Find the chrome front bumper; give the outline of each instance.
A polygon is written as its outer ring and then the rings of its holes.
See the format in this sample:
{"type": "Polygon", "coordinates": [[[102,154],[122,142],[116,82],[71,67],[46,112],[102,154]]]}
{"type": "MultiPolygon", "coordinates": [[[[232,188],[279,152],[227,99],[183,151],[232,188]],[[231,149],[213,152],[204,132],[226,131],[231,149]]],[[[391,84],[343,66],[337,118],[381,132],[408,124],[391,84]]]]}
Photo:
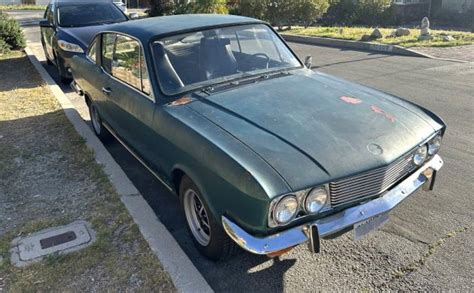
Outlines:
{"type": "Polygon", "coordinates": [[[310,242],[312,247],[319,246],[319,238],[327,237],[352,227],[356,224],[381,214],[389,212],[393,209],[401,202],[421,187],[425,190],[432,190],[436,172],[443,166],[443,161],[439,155],[435,155],[432,159],[410,176],[387,192],[381,197],[351,208],[349,208],[336,214],[272,235],[260,238],[251,235],[223,215],[222,220],[222,224],[227,234],[240,246],[251,253],[260,254],[272,254],[303,243],[310,242]],[[313,243],[316,239],[318,243],[313,243]]]}

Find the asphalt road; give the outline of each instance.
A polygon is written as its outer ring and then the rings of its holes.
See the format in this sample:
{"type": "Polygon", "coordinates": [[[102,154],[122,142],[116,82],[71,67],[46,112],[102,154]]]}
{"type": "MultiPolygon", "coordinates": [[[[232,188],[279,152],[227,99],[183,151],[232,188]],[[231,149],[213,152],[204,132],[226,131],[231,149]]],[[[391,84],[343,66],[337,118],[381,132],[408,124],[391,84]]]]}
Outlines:
{"type": "MultiPolygon", "coordinates": [[[[302,57],[312,54],[315,69],[403,97],[438,113],[448,123],[448,129],[440,155],[445,159],[445,165],[439,174],[435,190],[429,193],[419,192],[415,194],[391,213],[391,221],[380,230],[357,242],[353,241],[350,234],[335,240],[323,241],[322,254],[310,255],[305,246],[300,246],[278,259],[274,259],[243,253],[226,262],[214,263],[200,256],[194,247],[185,229],[185,223],[177,200],[129,154],[117,143],[110,143],[107,148],[137,187],[178,242],[210,284],[217,291],[272,291],[361,290],[387,289],[404,290],[443,290],[472,291],[474,287],[474,202],[472,198],[474,189],[474,63],[458,63],[421,58],[394,56],[291,43],[291,47],[302,57]]],[[[25,28],[29,42],[34,42],[35,52],[42,58],[38,29],[33,25],[25,28]]],[[[61,86],[82,114],[85,120],[89,119],[84,102],[66,86],[61,86]]],[[[43,62],[45,68],[59,84],[56,70],[43,62]]]]}

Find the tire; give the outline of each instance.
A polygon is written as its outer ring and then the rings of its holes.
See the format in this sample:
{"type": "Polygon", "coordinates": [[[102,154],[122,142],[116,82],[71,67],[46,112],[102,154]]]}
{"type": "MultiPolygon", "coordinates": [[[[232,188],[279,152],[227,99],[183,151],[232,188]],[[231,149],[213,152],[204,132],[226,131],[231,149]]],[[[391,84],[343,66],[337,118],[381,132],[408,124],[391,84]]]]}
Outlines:
{"type": "Polygon", "coordinates": [[[55,61],[57,69],[59,74],[60,80],[63,84],[68,84],[72,82],[72,78],[67,75],[67,72],[65,68],[64,67],[64,62],[55,52],[55,61]]]}
{"type": "Polygon", "coordinates": [[[185,175],[181,180],[179,193],[181,204],[186,221],[188,231],[196,247],[203,255],[212,260],[216,261],[228,259],[238,251],[237,245],[231,240],[223,229],[221,224],[215,220],[214,216],[210,212],[208,205],[205,201],[197,187],[191,179],[185,175]],[[200,218],[197,214],[201,214],[200,218]]]}
{"type": "Polygon", "coordinates": [[[97,110],[97,109],[93,103],[89,103],[89,110],[92,128],[97,137],[103,142],[109,142],[112,136],[108,130],[103,126],[102,120],[97,110]]]}

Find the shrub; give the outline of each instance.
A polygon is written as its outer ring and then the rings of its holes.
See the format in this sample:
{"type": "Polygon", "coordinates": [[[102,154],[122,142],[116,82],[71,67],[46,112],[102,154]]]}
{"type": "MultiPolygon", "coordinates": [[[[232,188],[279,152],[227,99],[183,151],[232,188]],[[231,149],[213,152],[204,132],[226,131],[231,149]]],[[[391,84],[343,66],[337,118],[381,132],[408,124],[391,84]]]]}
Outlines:
{"type": "Polygon", "coordinates": [[[298,0],[300,1],[295,1],[293,5],[293,9],[294,21],[307,27],[317,21],[327,10],[329,6],[328,0],[298,0]]]}
{"type": "Polygon", "coordinates": [[[263,20],[266,20],[267,7],[270,1],[268,0],[241,0],[240,3],[238,10],[239,14],[245,16],[251,17],[263,20]]]}
{"type": "Polygon", "coordinates": [[[148,15],[151,16],[158,16],[171,15],[175,13],[176,6],[174,0],[150,0],[150,8],[148,11],[148,15]]]}
{"type": "Polygon", "coordinates": [[[193,13],[205,13],[224,14],[228,14],[228,10],[226,0],[197,0],[193,3],[190,3],[191,9],[193,13]]]}
{"type": "Polygon", "coordinates": [[[273,25],[277,26],[280,31],[284,25],[291,25],[294,18],[295,8],[298,1],[288,0],[273,0],[268,2],[266,13],[266,19],[273,25]]]}
{"type": "Polygon", "coordinates": [[[383,25],[391,21],[387,20],[390,15],[389,11],[391,11],[390,6],[391,0],[358,0],[355,13],[357,13],[355,17],[358,23],[364,25],[383,25]]]}
{"type": "Polygon", "coordinates": [[[10,52],[10,46],[2,39],[0,39],[0,55],[2,55],[10,52]]]}
{"type": "Polygon", "coordinates": [[[26,42],[22,31],[20,26],[16,20],[10,19],[4,14],[0,14],[0,39],[5,43],[12,49],[17,50],[22,49],[26,46],[26,42]]]}
{"type": "Polygon", "coordinates": [[[323,20],[324,25],[344,25],[348,26],[353,25],[367,25],[371,26],[395,24],[397,21],[393,9],[390,5],[391,1],[389,0],[358,0],[357,2],[350,0],[331,0],[329,9],[323,20]]]}
{"type": "Polygon", "coordinates": [[[329,6],[329,0],[240,0],[239,13],[242,15],[264,20],[267,21],[281,29],[285,26],[290,26],[294,24],[301,24],[308,26],[318,20],[327,10],[329,6]]]}

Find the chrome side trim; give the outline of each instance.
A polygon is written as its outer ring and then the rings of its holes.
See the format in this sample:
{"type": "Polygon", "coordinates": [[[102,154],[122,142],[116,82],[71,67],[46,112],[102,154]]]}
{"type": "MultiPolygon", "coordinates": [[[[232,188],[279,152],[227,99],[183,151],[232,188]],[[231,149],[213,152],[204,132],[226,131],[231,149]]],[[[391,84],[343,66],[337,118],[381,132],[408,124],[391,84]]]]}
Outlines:
{"type": "Polygon", "coordinates": [[[248,233],[226,217],[222,215],[222,224],[227,234],[240,246],[244,249],[252,253],[259,254],[267,254],[278,251],[304,243],[309,240],[308,229],[311,225],[316,225],[321,238],[332,235],[351,227],[355,224],[380,214],[389,212],[425,184],[432,184],[431,179],[426,177],[423,173],[425,170],[430,169],[437,171],[443,166],[443,161],[439,155],[435,155],[432,159],[403,181],[387,192],[381,197],[360,205],[350,208],[328,217],[324,218],[272,235],[265,237],[256,237],[248,233]]]}
{"type": "Polygon", "coordinates": [[[74,92],[80,96],[83,96],[84,94],[83,90],[80,87],[76,82],[74,79],[70,84],[71,90],[72,88],[74,92]]]}
{"type": "Polygon", "coordinates": [[[133,156],[157,179],[170,191],[173,191],[173,188],[168,185],[165,181],[145,163],[131,148],[127,146],[127,145],[115,132],[107,123],[103,122],[102,123],[102,124],[116,139],[129,153],[133,156]]]}

